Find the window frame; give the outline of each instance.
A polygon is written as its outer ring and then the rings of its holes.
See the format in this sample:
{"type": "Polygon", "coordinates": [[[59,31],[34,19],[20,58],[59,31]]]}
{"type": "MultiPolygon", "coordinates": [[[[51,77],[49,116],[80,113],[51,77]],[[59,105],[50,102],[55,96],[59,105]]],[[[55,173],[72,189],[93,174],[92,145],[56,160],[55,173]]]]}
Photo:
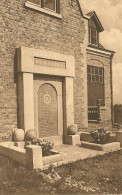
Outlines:
{"type": "Polygon", "coordinates": [[[100,84],[104,84],[104,68],[95,66],[87,65],[87,82],[98,82],[100,84]],[[96,77],[97,76],[98,76],[99,80],[98,78],[99,81],[95,80],[92,79],[96,77]],[[88,80],[88,75],[92,76],[91,77],[91,80],[88,80]],[[88,72],[88,68],[92,69],[92,71],[90,72],[88,72]],[[100,74],[100,70],[102,70],[102,74],[100,74]],[[98,75],[96,72],[96,70],[98,70],[98,75]],[[102,76],[102,82],[100,79],[102,76]]]}
{"type": "MultiPolygon", "coordinates": [[[[91,96],[89,93],[90,87],[92,90],[92,87],[96,87],[94,89],[97,87],[101,89],[102,86],[102,94],[103,94],[101,98],[99,99],[102,99],[102,103],[101,106],[105,106],[105,90],[104,75],[104,69],[105,68],[96,66],[88,65],[87,66],[87,78],[88,94],[88,105],[92,107],[93,106],[97,106],[96,102],[92,104],[90,98],[91,100],[90,96],[91,96]],[[100,81],[94,80],[92,78],[93,75],[95,78],[96,74],[99,78],[98,80],[100,81]],[[88,79],[88,75],[90,75],[91,79],[91,80],[88,79]],[[100,78],[102,77],[102,82],[100,78]]],[[[97,94],[97,92],[94,93],[97,94]]],[[[93,94],[92,97],[93,99],[93,94]]],[[[97,96],[96,94],[95,97],[97,96]]]]}
{"type": "Polygon", "coordinates": [[[39,4],[35,3],[30,0],[28,0],[25,2],[30,3],[43,9],[57,14],[60,14],[60,0],[55,0],[55,10],[51,9],[48,8],[44,6],[45,2],[45,0],[39,0],[39,4]]]}
{"type": "Polygon", "coordinates": [[[50,9],[46,7],[45,6],[45,0],[39,0],[42,1],[41,3],[42,4],[41,7],[50,11],[52,11],[56,13],[57,13],[57,0],[55,0],[55,10],[50,9]],[[43,2],[43,5],[42,3],[43,2]]]}
{"type": "Polygon", "coordinates": [[[99,34],[97,29],[92,27],[89,27],[89,43],[93,45],[97,45],[98,47],[99,43],[99,34]],[[92,30],[95,30],[96,34],[96,36],[93,36],[92,34],[92,30]],[[96,39],[96,43],[93,43],[92,38],[96,39]]]}

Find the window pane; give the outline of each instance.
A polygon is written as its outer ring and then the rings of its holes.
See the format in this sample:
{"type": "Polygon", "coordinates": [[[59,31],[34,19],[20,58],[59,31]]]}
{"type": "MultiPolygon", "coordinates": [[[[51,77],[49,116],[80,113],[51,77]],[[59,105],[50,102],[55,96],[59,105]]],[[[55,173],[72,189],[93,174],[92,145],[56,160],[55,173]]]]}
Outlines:
{"type": "Polygon", "coordinates": [[[92,71],[93,67],[90,67],[90,72],[92,75],[92,71]]]}
{"type": "Polygon", "coordinates": [[[52,10],[56,11],[56,0],[44,0],[44,7],[52,10]]]}
{"type": "Polygon", "coordinates": [[[103,78],[104,77],[100,76],[100,82],[103,82],[103,78]]]}
{"type": "Polygon", "coordinates": [[[97,44],[97,38],[93,37],[91,37],[91,44],[97,44]]]}
{"type": "Polygon", "coordinates": [[[88,82],[92,82],[103,83],[104,81],[104,74],[103,76],[104,72],[103,68],[102,68],[91,66],[88,65],[87,68],[87,78],[88,82]]]}
{"type": "Polygon", "coordinates": [[[91,35],[92,37],[96,37],[97,31],[95,29],[91,29],[91,35]]]}
{"type": "Polygon", "coordinates": [[[98,70],[100,69],[96,68],[95,69],[95,74],[98,75],[98,70]]]}
{"type": "Polygon", "coordinates": [[[95,75],[96,81],[99,82],[99,76],[97,75],[95,75]]]}
{"type": "Polygon", "coordinates": [[[40,5],[40,0],[28,0],[31,2],[35,4],[40,5]]]}
{"type": "Polygon", "coordinates": [[[95,68],[94,67],[90,67],[92,68],[92,74],[95,74],[95,68]]]}
{"type": "Polygon", "coordinates": [[[92,81],[95,82],[95,75],[92,75],[92,81]]]}
{"type": "Polygon", "coordinates": [[[99,75],[103,75],[103,69],[101,67],[99,70],[99,75]]]}
{"type": "Polygon", "coordinates": [[[90,27],[89,36],[90,34],[90,39],[89,39],[91,44],[93,44],[97,45],[98,43],[98,31],[95,29],[90,27]]]}
{"type": "Polygon", "coordinates": [[[89,74],[87,74],[87,79],[90,83],[91,79],[91,75],[89,74]]]}
{"type": "Polygon", "coordinates": [[[89,66],[87,66],[87,73],[91,73],[91,67],[89,66]]]}

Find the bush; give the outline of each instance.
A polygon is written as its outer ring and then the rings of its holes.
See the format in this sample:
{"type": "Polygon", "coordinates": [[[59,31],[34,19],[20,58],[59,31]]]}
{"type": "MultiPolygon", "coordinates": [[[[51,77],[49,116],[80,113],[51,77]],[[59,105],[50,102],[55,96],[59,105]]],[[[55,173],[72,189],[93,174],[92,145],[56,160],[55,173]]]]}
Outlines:
{"type": "Polygon", "coordinates": [[[91,131],[91,133],[90,131],[91,135],[93,138],[95,142],[96,143],[103,144],[108,142],[110,138],[110,134],[111,134],[109,130],[108,129],[100,128],[99,129],[91,131]]]}
{"type": "Polygon", "coordinates": [[[122,127],[122,125],[118,123],[114,123],[113,126],[114,128],[121,129],[122,127]]]}
{"type": "Polygon", "coordinates": [[[115,104],[114,107],[122,107],[122,104],[115,104]]]}
{"type": "Polygon", "coordinates": [[[44,156],[49,154],[49,152],[53,149],[53,145],[55,145],[47,140],[42,139],[44,140],[35,139],[37,140],[33,140],[32,143],[31,141],[32,145],[37,145],[42,147],[42,155],[44,156]]]}

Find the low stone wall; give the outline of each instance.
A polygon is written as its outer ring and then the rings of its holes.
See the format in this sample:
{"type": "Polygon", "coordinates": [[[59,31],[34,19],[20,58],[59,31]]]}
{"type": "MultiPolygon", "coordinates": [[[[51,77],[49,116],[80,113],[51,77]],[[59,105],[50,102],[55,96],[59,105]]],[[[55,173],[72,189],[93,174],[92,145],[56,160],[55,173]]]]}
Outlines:
{"type": "Polygon", "coordinates": [[[106,144],[99,144],[87,142],[82,141],[81,143],[81,147],[82,147],[94,150],[102,151],[107,152],[111,152],[115,151],[120,150],[120,143],[118,142],[114,142],[106,144]]]}
{"type": "Polygon", "coordinates": [[[58,153],[57,151],[52,151],[56,153],[55,154],[51,156],[47,156],[43,157],[43,166],[48,165],[52,163],[54,163],[65,160],[66,154],[65,154],[61,152],[58,153]]]}
{"type": "Polygon", "coordinates": [[[3,142],[5,143],[0,143],[0,154],[4,155],[12,159],[20,164],[24,166],[26,166],[26,150],[21,148],[16,147],[13,142],[3,142]]]}
{"type": "Polygon", "coordinates": [[[117,150],[121,149],[119,148],[122,147],[122,130],[120,130],[115,133],[117,134],[111,134],[110,137],[110,141],[111,143],[101,145],[103,144],[100,144],[90,143],[94,140],[93,139],[90,133],[88,132],[82,132],[78,133],[80,134],[81,145],[82,147],[95,150],[108,152],[117,150]]]}
{"type": "MultiPolygon", "coordinates": [[[[81,132],[80,135],[80,140],[83,141],[93,141],[93,139],[90,133],[88,132],[81,132]]],[[[116,142],[117,140],[116,134],[111,134],[110,137],[110,142],[116,142]]]]}
{"type": "Polygon", "coordinates": [[[119,143],[120,141],[120,145],[122,148],[122,128],[121,130],[116,132],[116,138],[119,143]]]}
{"type": "Polygon", "coordinates": [[[42,170],[49,167],[51,165],[49,164],[57,163],[64,160],[66,156],[64,153],[56,152],[58,151],[52,151],[57,154],[50,156],[46,157],[42,157],[42,148],[40,146],[34,145],[29,145],[24,148],[24,142],[23,142],[17,146],[14,146],[14,142],[2,142],[4,143],[0,143],[0,154],[4,155],[19,163],[21,165],[27,167],[25,168],[34,169],[40,169],[42,170]],[[17,147],[20,146],[22,147],[17,147]]]}
{"type": "Polygon", "coordinates": [[[91,141],[93,139],[90,133],[88,132],[81,132],[80,135],[80,140],[83,141],[91,141]]]}

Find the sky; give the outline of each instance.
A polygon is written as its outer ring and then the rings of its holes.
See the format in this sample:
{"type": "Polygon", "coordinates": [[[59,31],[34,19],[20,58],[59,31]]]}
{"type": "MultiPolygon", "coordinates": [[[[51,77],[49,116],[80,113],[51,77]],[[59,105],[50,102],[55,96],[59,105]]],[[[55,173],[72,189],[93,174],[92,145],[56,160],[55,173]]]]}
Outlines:
{"type": "Polygon", "coordinates": [[[83,13],[85,14],[91,11],[95,11],[103,26],[104,30],[104,32],[100,33],[100,43],[107,49],[108,49],[112,50],[116,52],[113,59],[113,96],[114,104],[122,104],[122,0],[80,0],[83,9],[83,13]]]}

